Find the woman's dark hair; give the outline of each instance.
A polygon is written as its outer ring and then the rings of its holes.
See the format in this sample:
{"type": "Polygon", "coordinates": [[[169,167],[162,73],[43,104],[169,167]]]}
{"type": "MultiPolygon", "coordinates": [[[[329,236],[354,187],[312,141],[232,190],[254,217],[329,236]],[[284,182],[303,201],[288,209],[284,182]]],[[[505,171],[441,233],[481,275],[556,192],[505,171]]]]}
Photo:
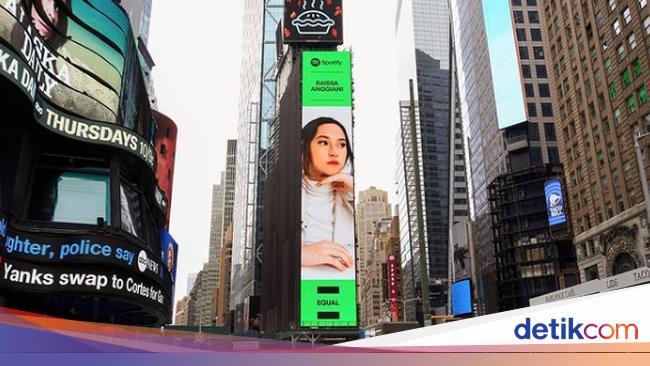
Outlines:
{"type": "Polygon", "coordinates": [[[346,163],[349,161],[353,161],[353,154],[349,137],[345,128],[342,124],[333,118],[329,117],[320,117],[311,121],[303,127],[301,135],[301,141],[302,139],[301,148],[302,160],[303,174],[306,174],[309,170],[311,163],[311,155],[310,144],[316,136],[319,127],[325,124],[334,124],[341,128],[344,134],[346,142],[346,148],[347,156],[346,163]]]}

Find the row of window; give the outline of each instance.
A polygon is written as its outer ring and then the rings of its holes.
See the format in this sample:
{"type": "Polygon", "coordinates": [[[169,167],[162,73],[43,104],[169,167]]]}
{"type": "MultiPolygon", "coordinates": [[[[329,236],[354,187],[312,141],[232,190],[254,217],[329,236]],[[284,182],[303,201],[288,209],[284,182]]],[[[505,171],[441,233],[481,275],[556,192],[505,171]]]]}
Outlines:
{"type": "MultiPolygon", "coordinates": [[[[535,24],[536,24],[540,23],[540,19],[538,11],[529,11],[527,12],[528,18],[528,23],[535,24]]],[[[513,15],[514,21],[516,24],[520,24],[525,22],[524,16],[524,12],[516,10],[517,11],[513,11],[513,15]]]]}

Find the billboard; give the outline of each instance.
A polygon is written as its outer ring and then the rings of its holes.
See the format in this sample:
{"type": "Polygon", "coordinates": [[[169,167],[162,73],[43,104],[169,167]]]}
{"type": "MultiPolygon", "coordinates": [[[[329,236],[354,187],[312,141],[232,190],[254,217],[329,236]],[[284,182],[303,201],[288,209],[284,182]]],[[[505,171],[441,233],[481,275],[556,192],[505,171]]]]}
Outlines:
{"type": "Polygon", "coordinates": [[[553,179],[546,181],[544,187],[549,225],[552,226],[563,224],[567,222],[566,216],[563,196],[561,182],[559,179],[553,179]]]}
{"type": "Polygon", "coordinates": [[[82,141],[115,146],[134,154],[143,160],[153,169],[156,160],[152,145],[154,127],[142,75],[139,69],[137,51],[127,16],[115,2],[108,0],[60,0],[7,0],[0,3],[0,75],[8,79],[24,92],[33,103],[35,118],[39,124],[53,132],[82,141]]]}
{"type": "Polygon", "coordinates": [[[302,174],[300,316],[300,327],[357,327],[355,249],[353,162],[351,52],[302,52],[302,115],[301,154],[302,174]]]}
{"type": "Polygon", "coordinates": [[[171,284],[170,276],[165,274],[163,263],[157,255],[127,240],[89,234],[70,235],[64,237],[60,235],[25,231],[13,224],[9,218],[0,211],[0,290],[7,291],[44,292],[62,294],[105,296],[129,300],[156,309],[163,314],[167,314],[172,305],[172,297],[169,291],[171,284]]]}
{"type": "Polygon", "coordinates": [[[452,284],[451,290],[452,316],[459,316],[472,314],[473,310],[472,301],[472,297],[471,282],[469,279],[465,279],[452,284]]]}
{"type": "Polygon", "coordinates": [[[285,0],[283,32],[284,43],[288,44],[303,43],[326,43],[337,45],[343,43],[343,27],[342,0],[285,0]]]}
{"type": "Polygon", "coordinates": [[[471,268],[469,244],[468,225],[466,221],[461,222],[453,225],[453,246],[452,250],[453,256],[453,279],[456,281],[468,278],[471,276],[471,268]]]}
{"type": "Polygon", "coordinates": [[[172,284],[175,283],[176,273],[177,269],[178,253],[178,245],[174,239],[169,233],[166,229],[162,229],[160,237],[161,237],[161,257],[163,265],[166,270],[171,276],[172,284]]]}

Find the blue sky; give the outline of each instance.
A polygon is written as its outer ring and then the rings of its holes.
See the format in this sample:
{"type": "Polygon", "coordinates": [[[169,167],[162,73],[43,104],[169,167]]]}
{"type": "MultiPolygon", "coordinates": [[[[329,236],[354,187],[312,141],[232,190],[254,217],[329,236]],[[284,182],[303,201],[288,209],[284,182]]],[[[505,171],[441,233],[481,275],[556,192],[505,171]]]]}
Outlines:
{"type": "Polygon", "coordinates": [[[513,31],[508,0],[483,0],[483,9],[490,54],[492,75],[499,123],[499,127],[503,128],[526,120],[519,68],[517,58],[513,31]]]}

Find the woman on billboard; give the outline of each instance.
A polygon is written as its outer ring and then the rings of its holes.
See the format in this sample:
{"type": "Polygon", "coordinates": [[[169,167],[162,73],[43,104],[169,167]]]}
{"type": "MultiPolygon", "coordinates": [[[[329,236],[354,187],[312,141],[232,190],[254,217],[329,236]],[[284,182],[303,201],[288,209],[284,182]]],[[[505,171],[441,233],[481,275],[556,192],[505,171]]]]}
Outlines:
{"type": "Polygon", "coordinates": [[[339,272],[354,270],[354,235],[353,178],[346,168],[353,157],[350,141],[344,126],[333,118],[322,117],[313,120],[306,124],[302,131],[302,235],[301,264],[303,268],[339,272]]]}

